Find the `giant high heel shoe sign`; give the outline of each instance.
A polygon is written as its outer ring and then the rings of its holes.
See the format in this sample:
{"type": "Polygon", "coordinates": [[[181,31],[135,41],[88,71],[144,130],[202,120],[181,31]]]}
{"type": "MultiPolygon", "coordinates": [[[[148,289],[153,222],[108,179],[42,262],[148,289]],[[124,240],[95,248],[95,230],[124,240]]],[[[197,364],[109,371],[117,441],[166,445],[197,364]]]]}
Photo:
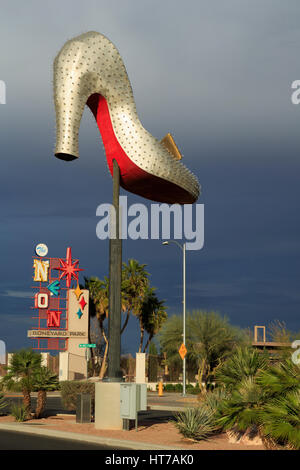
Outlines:
{"type": "Polygon", "coordinates": [[[109,170],[113,175],[113,159],[115,159],[120,169],[120,185],[125,189],[148,199],[160,202],[187,204],[195,202],[199,195],[199,184],[197,179],[180,161],[181,155],[170,133],[160,142],[143,127],[138,117],[131,87],[123,61],[116,47],[102,34],[95,32],[87,32],[67,42],[54,60],[54,94],[56,114],[57,138],[55,156],[64,160],[72,160],[79,157],[78,144],[78,135],[80,123],[85,105],[88,105],[95,117],[100,131],[105,149],[109,170]]]}
{"type": "Polygon", "coordinates": [[[74,38],[66,43],[56,57],[54,63],[54,96],[56,112],[56,157],[68,161],[79,158],[78,143],[79,127],[85,105],[89,106],[96,120],[102,137],[109,169],[113,177],[113,204],[117,215],[115,223],[116,239],[110,238],[109,275],[110,280],[109,297],[109,352],[108,377],[110,381],[120,381],[122,376],[120,368],[121,281],[122,245],[119,236],[119,187],[151,200],[171,204],[191,204],[197,200],[200,190],[198,180],[181,162],[181,155],[171,135],[167,134],[160,142],[142,126],[138,117],[131,87],[124,64],[115,46],[104,36],[96,32],[89,32],[74,38]]]}

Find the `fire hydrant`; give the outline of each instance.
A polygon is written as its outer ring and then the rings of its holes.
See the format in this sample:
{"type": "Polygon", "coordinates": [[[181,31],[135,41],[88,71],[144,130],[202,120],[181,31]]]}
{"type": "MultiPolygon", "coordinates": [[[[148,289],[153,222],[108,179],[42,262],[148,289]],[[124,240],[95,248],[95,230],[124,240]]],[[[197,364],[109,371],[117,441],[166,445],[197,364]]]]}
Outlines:
{"type": "Polygon", "coordinates": [[[158,384],[158,396],[163,396],[163,383],[161,380],[158,384]]]}

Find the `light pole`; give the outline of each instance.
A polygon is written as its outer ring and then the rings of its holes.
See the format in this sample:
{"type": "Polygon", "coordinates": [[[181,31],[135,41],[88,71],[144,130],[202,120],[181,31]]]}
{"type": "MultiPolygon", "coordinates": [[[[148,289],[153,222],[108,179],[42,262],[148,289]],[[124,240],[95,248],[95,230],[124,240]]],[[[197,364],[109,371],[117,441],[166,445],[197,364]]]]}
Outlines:
{"type": "MultiPolygon", "coordinates": [[[[186,347],[186,244],[184,243],[181,245],[179,242],[172,240],[168,241],[165,241],[161,244],[166,245],[170,245],[168,244],[172,243],[176,244],[179,247],[182,252],[183,256],[183,343],[186,347]]],[[[184,357],[183,362],[183,396],[186,396],[186,357],[184,357]]]]}

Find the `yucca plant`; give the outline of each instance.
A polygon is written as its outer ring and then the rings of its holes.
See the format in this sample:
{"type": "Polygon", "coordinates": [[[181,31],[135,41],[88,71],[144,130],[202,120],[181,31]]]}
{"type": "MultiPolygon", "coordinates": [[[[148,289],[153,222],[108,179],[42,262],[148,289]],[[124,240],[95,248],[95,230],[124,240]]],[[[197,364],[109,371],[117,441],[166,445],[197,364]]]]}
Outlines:
{"type": "Polygon", "coordinates": [[[265,437],[287,447],[299,450],[300,448],[300,391],[293,391],[288,393],[285,397],[281,396],[273,399],[265,405],[261,413],[262,432],[265,437]]]}
{"type": "Polygon", "coordinates": [[[222,404],[224,400],[228,399],[228,393],[224,389],[218,388],[208,392],[204,395],[200,393],[199,398],[200,406],[205,408],[213,414],[216,426],[215,431],[220,432],[222,428],[218,423],[218,421],[221,416],[221,410],[222,404]]]}
{"type": "Polygon", "coordinates": [[[214,433],[216,428],[214,416],[213,412],[205,407],[199,407],[195,408],[189,408],[186,410],[175,415],[176,421],[175,425],[181,434],[185,437],[197,441],[206,439],[214,433]]]}
{"type": "Polygon", "coordinates": [[[58,387],[58,376],[46,367],[42,367],[36,371],[34,377],[34,383],[33,390],[37,391],[37,404],[35,414],[35,418],[40,418],[42,415],[46,406],[47,392],[48,391],[56,390],[58,387]]]}

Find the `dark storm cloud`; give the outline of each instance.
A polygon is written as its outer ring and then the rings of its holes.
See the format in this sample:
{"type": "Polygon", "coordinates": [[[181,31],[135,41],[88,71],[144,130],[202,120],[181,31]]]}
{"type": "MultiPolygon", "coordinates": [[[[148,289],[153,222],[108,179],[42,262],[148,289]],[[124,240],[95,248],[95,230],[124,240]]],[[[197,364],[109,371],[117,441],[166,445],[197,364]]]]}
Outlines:
{"type": "MultiPolygon", "coordinates": [[[[299,241],[299,132],[300,108],[291,104],[291,83],[300,77],[300,68],[297,57],[300,45],[299,2],[291,0],[287,3],[268,0],[189,1],[184,3],[176,0],[128,1],[29,1],[21,3],[14,0],[1,7],[0,30],[0,77],[7,85],[7,105],[0,105],[1,166],[0,170],[1,250],[0,294],[1,338],[6,335],[9,347],[25,344],[31,300],[6,294],[28,292],[31,285],[33,248],[40,240],[48,244],[51,256],[65,256],[66,247],[72,245],[73,257],[78,257],[86,275],[107,275],[108,243],[96,239],[96,207],[111,200],[111,184],[98,130],[89,111],[85,111],[80,131],[80,160],[68,163],[56,160],[53,155],[55,137],[52,92],[52,61],[66,40],[85,31],[94,30],[101,32],[114,42],[123,57],[133,88],[139,115],[146,128],[159,138],[170,130],[184,155],[185,164],[197,174],[204,191],[198,202],[205,204],[205,245],[202,251],[187,254],[187,308],[217,309],[226,314],[237,324],[247,326],[280,318],[298,330],[299,298],[298,294],[300,250],[299,241]]],[[[167,300],[170,314],[181,312],[181,256],[175,247],[162,247],[160,241],[128,241],[124,245],[124,260],[133,257],[148,265],[152,282],[161,297],[167,300]]],[[[124,344],[129,345],[136,336],[136,326],[133,320],[124,344]]],[[[143,201],[128,193],[130,203],[143,201]]]]}

